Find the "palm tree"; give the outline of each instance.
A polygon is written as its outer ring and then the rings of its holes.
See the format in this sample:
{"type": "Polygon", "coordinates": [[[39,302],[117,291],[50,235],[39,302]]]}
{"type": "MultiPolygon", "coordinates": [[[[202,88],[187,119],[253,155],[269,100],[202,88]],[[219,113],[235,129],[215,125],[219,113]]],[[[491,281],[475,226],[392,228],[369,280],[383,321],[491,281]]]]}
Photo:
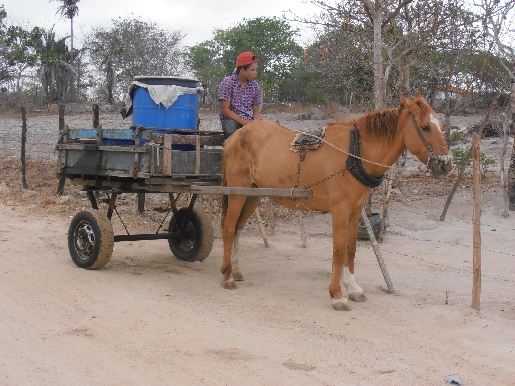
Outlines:
{"type": "Polygon", "coordinates": [[[62,17],[70,19],[71,31],[70,37],[71,41],[71,49],[70,51],[72,55],[72,63],[73,61],[73,35],[74,37],[73,28],[73,19],[78,15],[79,11],[77,4],[81,0],[50,0],[53,1],[57,1],[62,2],[62,5],[58,7],[57,13],[59,13],[62,17]]]}

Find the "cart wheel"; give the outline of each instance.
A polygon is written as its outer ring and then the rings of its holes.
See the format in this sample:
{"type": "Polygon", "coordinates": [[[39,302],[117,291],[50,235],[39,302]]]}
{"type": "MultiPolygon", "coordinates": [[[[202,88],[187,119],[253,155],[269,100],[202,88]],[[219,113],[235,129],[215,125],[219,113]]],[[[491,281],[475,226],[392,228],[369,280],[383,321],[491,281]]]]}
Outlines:
{"type": "MultiPolygon", "coordinates": [[[[169,245],[172,252],[178,259],[185,261],[201,261],[207,258],[213,248],[214,236],[213,229],[210,217],[200,207],[194,206],[191,214],[190,214],[188,223],[182,236],[168,239],[169,245]]],[[[179,228],[178,224],[181,224],[189,208],[182,208],[170,219],[169,232],[177,232],[179,228]]]]}
{"type": "Polygon", "coordinates": [[[112,254],[114,242],[114,234],[111,222],[105,214],[97,210],[89,210],[80,212],[74,216],[71,222],[68,233],[68,244],[71,257],[74,262],[78,267],[88,269],[96,269],[104,267],[110,259],[112,254]]]}

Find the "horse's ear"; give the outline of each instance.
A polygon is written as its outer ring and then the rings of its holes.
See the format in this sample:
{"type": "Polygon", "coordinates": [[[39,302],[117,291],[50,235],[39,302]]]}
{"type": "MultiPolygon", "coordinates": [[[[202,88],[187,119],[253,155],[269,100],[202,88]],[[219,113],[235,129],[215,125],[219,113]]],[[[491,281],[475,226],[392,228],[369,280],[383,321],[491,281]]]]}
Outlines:
{"type": "Polygon", "coordinates": [[[406,108],[410,109],[409,108],[410,104],[411,106],[412,101],[408,98],[402,93],[400,93],[401,103],[401,108],[403,104],[406,108]]]}
{"type": "Polygon", "coordinates": [[[422,94],[417,90],[414,95],[415,100],[416,99],[421,98],[423,98],[422,94]]]}

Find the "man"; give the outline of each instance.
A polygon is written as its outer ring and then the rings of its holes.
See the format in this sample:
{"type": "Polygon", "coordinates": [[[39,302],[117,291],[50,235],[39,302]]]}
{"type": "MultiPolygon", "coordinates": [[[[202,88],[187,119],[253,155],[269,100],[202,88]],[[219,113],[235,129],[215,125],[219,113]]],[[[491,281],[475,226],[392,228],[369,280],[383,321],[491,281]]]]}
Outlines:
{"type": "Polygon", "coordinates": [[[232,75],[225,78],[220,85],[219,94],[220,117],[225,138],[229,138],[235,131],[255,119],[260,119],[259,106],[261,98],[261,93],[259,85],[255,80],[257,73],[257,64],[259,61],[253,53],[249,52],[244,52],[237,57],[236,64],[236,71],[232,75]]]}

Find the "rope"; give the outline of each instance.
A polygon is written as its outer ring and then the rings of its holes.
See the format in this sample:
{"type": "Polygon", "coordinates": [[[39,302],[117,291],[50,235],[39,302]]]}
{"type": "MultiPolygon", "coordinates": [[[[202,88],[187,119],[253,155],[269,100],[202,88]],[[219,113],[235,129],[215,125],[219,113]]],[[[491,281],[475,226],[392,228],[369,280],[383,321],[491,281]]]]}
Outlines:
{"type": "MultiPolygon", "coordinates": [[[[399,252],[391,251],[383,247],[380,249],[384,252],[397,255],[404,257],[414,258],[415,259],[430,265],[461,272],[469,274],[473,274],[473,269],[466,269],[454,267],[442,264],[429,261],[419,257],[399,252]]],[[[486,278],[502,282],[506,282],[515,283],[515,280],[502,278],[486,275],[482,273],[481,276],[482,278],[486,278]]],[[[366,245],[365,248],[371,250],[372,248],[366,245]]]]}
{"type": "Polygon", "coordinates": [[[393,166],[390,166],[372,161],[354,155],[342,149],[341,149],[334,145],[324,139],[312,134],[298,130],[292,130],[292,131],[315,138],[325,143],[336,150],[348,155],[365,162],[379,166],[385,167],[385,168],[389,169],[393,166]]]}

